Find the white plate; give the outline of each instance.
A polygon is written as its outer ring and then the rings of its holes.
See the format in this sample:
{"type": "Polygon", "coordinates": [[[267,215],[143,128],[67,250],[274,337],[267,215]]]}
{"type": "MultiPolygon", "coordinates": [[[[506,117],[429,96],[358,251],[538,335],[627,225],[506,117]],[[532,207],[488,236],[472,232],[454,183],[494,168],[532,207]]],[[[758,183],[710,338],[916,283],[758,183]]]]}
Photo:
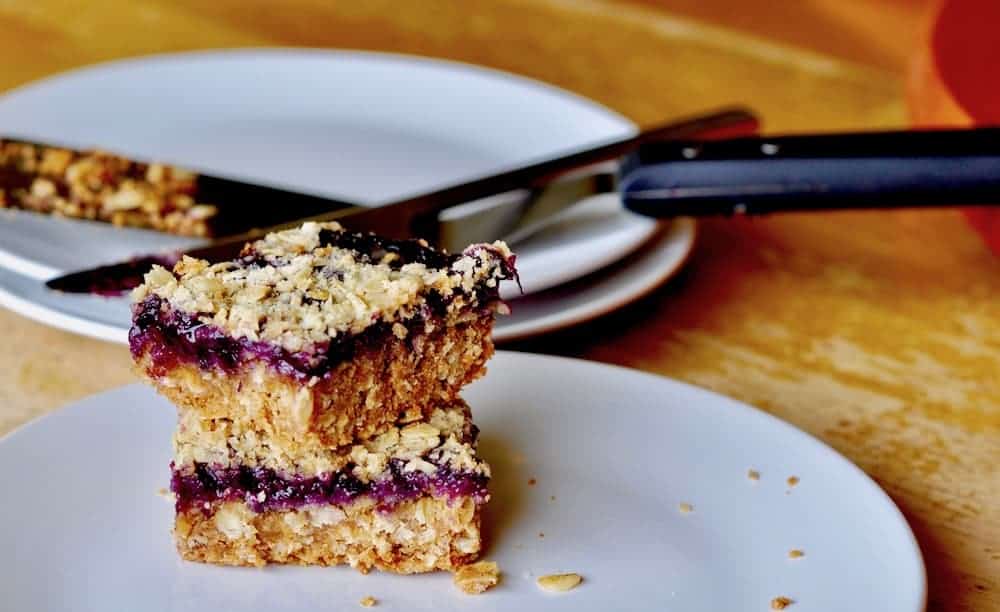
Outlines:
{"type": "MultiPolygon", "coordinates": [[[[179,54],[108,63],[50,78],[0,97],[0,133],[83,147],[97,144],[136,156],[175,161],[216,174],[247,178],[372,204],[629,135],[636,127],[607,109],[568,93],[531,80],[468,65],[382,54],[301,50],[248,50],[179,54]]],[[[678,268],[693,241],[692,231],[673,232],[669,242],[658,241],[661,257],[624,272],[621,279],[605,279],[593,290],[538,294],[544,290],[603,269],[647,243],[658,227],[650,220],[626,213],[613,195],[590,198],[564,220],[516,247],[523,286],[531,300],[518,299],[514,316],[497,326],[497,340],[550,330],[603,313],[649,290],[678,268]]],[[[156,250],[184,246],[191,241],[157,233],[11,211],[0,211],[0,304],[43,323],[103,339],[124,342],[129,314],[125,300],[47,292],[40,281],[62,272],[156,250]]],[[[513,283],[502,288],[506,297],[517,297],[513,283]]]]}
{"type": "Polygon", "coordinates": [[[859,608],[889,612],[918,612],[924,608],[926,587],[923,563],[914,537],[898,509],[873,480],[826,445],[771,416],[736,401],[672,380],[593,363],[501,351],[490,365],[490,374],[466,393],[481,430],[480,450],[495,469],[485,526],[492,539],[485,557],[498,561],[504,574],[501,586],[477,598],[458,594],[447,575],[395,576],[378,573],[363,576],[348,568],[273,567],[262,570],[213,567],[178,560],[169,535],[172,505],[154,492],[167,484],[174,409],[146,387],[134,385],[87,399],[28,425],[0,441],[0,542],[0,587],[6,608],[41,612],[59,610],[354,610],[363,596],[376,596],[380,610],[656,610],[711,611],[768,610],[771,598],[786,595],[797,602],[792,609],[839,612],[859,608]],[[573,592],[555,595],[538,591],[533,579],[552,572],[578,572],[585,582],[573,592]],[[788,559],[790,549],[804,550],[804,558],[788,559]],[[751,467],[762,474],[756,483],[746,476],[751,467]],[[792,474],[801,479],[792,489],[785,482],[792,474]],[[679,512],[680,503],[692,504],[693,513],[679,512]]]}
{"type": "MultiPolygon", "coordinates": [[[[293,188],[373,205],[633,134],[636,127],[620,116],[589,101],[535,81],[467,65],[383,54],[298,50],[250,50],[167,55],[104,64],[54,77],[22,88],[0,98],[0,133],[80,147],[99,146],[143,158],[166,160],[211,173],[293,188]]],[[[192,243],[159,233],[111,228],[105,225],[14,213],[0,218],[0,264],[22,275],[45,279],[62,272],[192,243]]],[[[637,248],[655,231],[655,222],[624,212],[618,202],[604,198],[579,208],[558,235],[559,243],[536,238],[518,246],[527,292],[538,291],[598,269],[637,248]]]]}

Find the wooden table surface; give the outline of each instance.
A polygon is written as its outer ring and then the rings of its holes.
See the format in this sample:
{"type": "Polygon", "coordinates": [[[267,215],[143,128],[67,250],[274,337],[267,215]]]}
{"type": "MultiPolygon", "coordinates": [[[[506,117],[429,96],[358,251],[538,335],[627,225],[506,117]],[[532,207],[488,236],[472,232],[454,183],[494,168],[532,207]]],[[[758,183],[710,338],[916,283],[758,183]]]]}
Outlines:
{"type": "MultiPolygon", "coordinates": [[[[593,359],[670,375],[750,402],[825,440],[870,473],[903,509],[919,539],[928,566],[931,610],[1000,610],[1000,259],[991,256],[955,211],[798,214],[767,219],[705,222],[693,257],[682,275],[639,303],[596,322],[510,347],[593,359]]],[[[817,0],[776,6],[768,0],[746,0],[735,11],[728,0],[534,0],[331,3],[323,0],[113,1],[86,4],[43,0],[0,5],[0,90],[93,61],[155,52],[223,46],[296,45],[381,49],[460,59],[526,74],[587,95],[644,124],[734,101],[754,106],[772,131],[866,128],[906,125],[906,110],[901,94],[906,64],[916,48],[923,0],[817,0]]],[[[0,309],[0,327],[6,348],[0,355],[0,434],[73,399],[132,381],[126,349],[53,330],[0,309]]]]}

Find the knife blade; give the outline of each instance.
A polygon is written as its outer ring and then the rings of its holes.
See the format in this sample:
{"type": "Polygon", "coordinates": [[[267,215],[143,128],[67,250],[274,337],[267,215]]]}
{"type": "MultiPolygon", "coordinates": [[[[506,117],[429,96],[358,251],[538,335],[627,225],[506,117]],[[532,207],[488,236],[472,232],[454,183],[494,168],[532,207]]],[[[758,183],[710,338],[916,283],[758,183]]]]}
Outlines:
{"type": "MultiPolygon", "coordinates": [[[[443,239],[463,245],[478,241],[463,229],[473,226],[483,216],[441,222],[439,214],[447,209],[486,198],[522,193],[530,197],[512,198],[506,203],[516,208],[512,221],[504,224],[508,230],[517,228],[516,220],[529,212],[532,203],[544,202],[543,195],[565,187],[568,181],[596,181],[591,189],[599,189],[604,180],[586,175],[566,178],[567,172],[618,158],[643,143],[663,139],[713,138],[755,132],[758,126],[757,118],[749,110],[734,108],[673,122],[645,131],[635,136],[601,144],[592,148],[541,161],[431,192],[417,195],[376,208],[352,206],[260,229],[253,229],[238,235],[214,241],[207,245],[179,252],[153,254],[63,275],[45,282],[50,289],[72,293],[119,293],[140,283],[143,274],[155,265],[166,265],[185,256],[216,262],[236,258],[245,243],[258,239],[267,233],[293,227],[308,221],[324,222],[339,221],[350,231],[371,232],[393,239],[422,238],[440,246],[443,239]]],[[[576,201],[563,197],[558,206],[549,205],[550,215],[571,205],[576,201]]]]}

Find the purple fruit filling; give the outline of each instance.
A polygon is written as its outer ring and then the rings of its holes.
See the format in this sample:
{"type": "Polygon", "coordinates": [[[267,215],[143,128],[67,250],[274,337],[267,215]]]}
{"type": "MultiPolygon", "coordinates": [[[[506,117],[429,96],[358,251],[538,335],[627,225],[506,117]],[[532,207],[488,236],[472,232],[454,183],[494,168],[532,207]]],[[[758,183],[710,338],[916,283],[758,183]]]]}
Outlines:
{"type": "Polygon", "coordinates": [[[168,254],[137,257],[132,259],[125,263],[96,271],[92,273],[75,274],[65,280],[62,289],[72,292],[88,293],[108,297],[114,297],[121,296],[142,284],[146,273],[155,265],[171,268],[179,260],[179,256],[168,254]]]}
{"type": "MultiPolygon", "coordinates": [[[[292,352],[272,343],[232,337],[216,326],[202,322],[195,316],[171,309],[162,298],[152,295],[133,307],[133,323],[129,333],[129,343],[132,354],[137,358],[148,352],[152,363],[154,375],[162,375],[181,363],[194,363],[204,370],[234,371],[243,363],[256,360],[265,362],[280,373],[300,380],[328,375],[339,363],[352,359],[358,349],[377,346],[389,340],[392,335],[391,325],[384,322],[377,322],[358,334],[342,334],[307,351],[292,352]]],[[[420,330],[429,317],[436,316],[429,307],[426,315],[413,318],[403,323],[409,331],[420,330]]]]}
{"type": "Polygon", "coordinates": [[[433,475],[428,475],[418,471],[403,472],[403,460],[392,459],[386,472],[376,481],[364,483],[351,475],[350,467],[337,473],[317,477],[283,476],[271,469],[242,467],[226,468],[199,463],[192,469],[178,471],[172,463],[171,491],[175,494],[177,511],[181,512],[218,501],[243,501],[255,512],[298,508],[305,505],[347,505],[359,498],[367,496],[375,500],[380,510],[389,511],[398,503],[428,494],[453,500],[470,497],[478,503],[486,501],[488,477],[478,473],[454,470],[446,466],[440,466],[433,475]]]}
{"type": "MultiPolygon", "coordinates": [[[[129,334],[130,351],[137,358],[148,352],[152,362],[152,374],[161,376],[180,363],[195,363],[203,370],[233,371],[247,361],[262,360],[280,373],[301,380],[328,375],[337,365],[353,358],[357,350],[379,346],[392,339],[392,322],[377,321],[358,334],[341,334],[304,351],[290,352],[272,343],[228,336],[221,328],[200,321],[197,315],[174,310],[159,296],[151,295],[133,306],[133,322],[129,334]]],[[[321,234],[321,244],[354,250],[362,261],[377,261],[388,252],[399,255],[396,263],[423,263],[431,267],[449,267],[461,256],[445,254],[422,245],[417,241],[393,241],[366,234],[324,230],[321,234]]],[[[427,321],[443,319],[454,296],[431,292],[426,295],[419,313],[410,319],[400,321],[410,333],[409,338],[417,337],[427,321]]],[[[499,300],[499,289],[482,284],[472,294],[473,308],[489,311],[499,300]]],[[[242,266],[282,265],[279,257],[264,258],[250,250],[236,262],[242,266]]],[[[513,255],[501,261],[503,278],[517,278],[513,255]]],[[[477,245],[466,250],[466,255],[476,257],[479,252],[497,253],[489,245],[477,245]]]]}

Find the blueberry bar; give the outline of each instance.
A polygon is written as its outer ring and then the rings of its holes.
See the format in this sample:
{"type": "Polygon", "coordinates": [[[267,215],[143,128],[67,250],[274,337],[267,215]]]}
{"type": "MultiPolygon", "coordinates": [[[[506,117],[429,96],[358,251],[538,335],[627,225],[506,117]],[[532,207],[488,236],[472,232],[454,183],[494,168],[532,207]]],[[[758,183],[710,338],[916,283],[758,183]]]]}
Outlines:
{"type": "Polygon", "coordinates": [[[34,212],[95,221],[189,236],[215,236],[239,234],[251,229],[319,215],[346,204],[325,198],[214,177],[166,164],[141,162],[99,150],[80,151],[13,140],[0,140],[0,208],[16,208],[34,212]]]}
{"type": "Polygon", "coordinates": [[[374,568],[400,573],[452,570],[476,558],[481,550],[480,509],[488,499],[489,466],[475,454],[477,432],[464,401],[436,406],[425,421],[398,424],[370,440],[338,448],[325,447],[313,438],[299,444],[276,438],[263,430],[245,430],[225,418],[203,418],[193,413],[182,414],[174,440],[175,454],[171,487],[176,502],[175,542],[182,557],[189,560],[229,565],[263,565],[269,563],[331,565],[348,564],[364,572],[374,568]]]}
{"type": "Polygon", "coordinates": [[[0,143],[0,171],[4,188],[0,190],[0,208],[17,208],[68,217],[108,222],[116,225],[153,229],[182,235],[203,236],[210,235],[213,221],[220,213],[218,206],[200,201],[198,191],[198,178],[196,174],[169,165],[138,163],[112,154],[99,151],[80,152],[62,148],[41,146],[3,139],[0,143]]]}
{"type": "Polygon", "coordinates": [[[294,439],[309,434],[327,446],[335,447],[376,436],[402,419],[412,421],[426,417],[436,403],[453,401],[462,387],[482,375],[493,350],[491,332],[495,314],[505,309],[498,292],[501,281],[514,277],[513,256],[503,243],[473,245],[457,255],[430,249],[423,241],[393,241],[343,230],[339,225],[308,223],[296,229],[274,233],[246,247],[238,260],[216,264],[185,258],[170,271],[159,266],[146,275],[144,284],[135,289],[130,347],[140,372],[182,411],[193,411],[206,418],[222,416],[247,429],[257,429],[294,439]]]}

